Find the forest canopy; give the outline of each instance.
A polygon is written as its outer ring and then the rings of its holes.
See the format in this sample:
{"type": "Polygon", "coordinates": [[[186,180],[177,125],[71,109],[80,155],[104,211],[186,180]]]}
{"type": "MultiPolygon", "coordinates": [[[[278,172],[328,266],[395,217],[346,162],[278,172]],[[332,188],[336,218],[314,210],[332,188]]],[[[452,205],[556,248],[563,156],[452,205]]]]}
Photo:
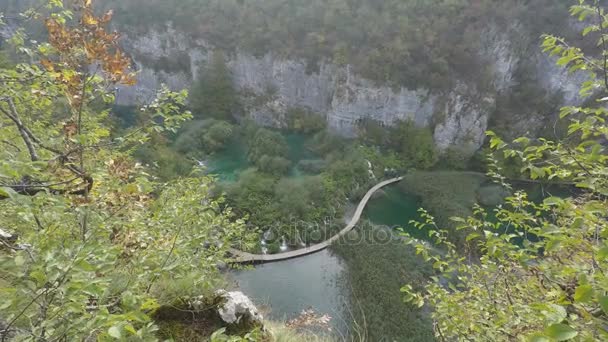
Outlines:
{"type": "Polygon", "coordinates": [[[505,1],[483,0],[418,1],[332,0],[295,1],[291,0],[169,0],[110,0],[103,5],[117,10],[117,22],[141,33],[153,27],[163,29],[168,23],[192,35],[205,39],[217,48],[229,51],[244,50],[259,56],[271,52],[284,57],[303,58],[308,62],[310,71],[316,70],[321,62],[329,61],[339,65],[351,64],[362,76],[387,84],[413,88],[424,86],[434,89],[446,89],[452,86],[455,79],[468,79],[469,74],[478,74],[486,65],[483,55],[483,37],[489,27],[494,27],[497,32],[507,32],[513,28],[522,29],[517,34],[528,38],[530,43],[537,47],[538,39],[543,32],[563,33],[565,28],[552,18],[566,18],[570,0],[505,1]]]}

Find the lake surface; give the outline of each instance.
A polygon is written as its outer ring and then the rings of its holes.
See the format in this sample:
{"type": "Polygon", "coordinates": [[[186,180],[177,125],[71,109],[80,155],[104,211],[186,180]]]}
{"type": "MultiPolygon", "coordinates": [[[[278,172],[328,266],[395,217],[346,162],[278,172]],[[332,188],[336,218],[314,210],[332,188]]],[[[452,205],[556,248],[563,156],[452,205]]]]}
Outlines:
{"type": "Polygon", "coordinates": [[[422,206],[418,197],[403,191],[395,184],[384,189],[384,193],[380,193],[378,197],[372,199],[368,204],[363,214],[363,218],[368,220],[377,225],[383,225],[393,229],[402,228],[414,237],[422,239],[427,237],[425,233],[413,227],[409,222],[412,220],[419,220],[418,209],[422,206]]]}
{"type": "Polygon", "coordinates": [[[330,324],[333,328],[342,331],[346,331],[349,321],[344,313],[345,309],[345,299],[340,288],[339,281],[345,269],[342,261],[328,250],[325,250],[315,254],[296,259],[273,263],[258,265],[254,269],[232,272],[231,276],[241,290],[253,299],[257,305],[269,312],[264,315],[273,320],[287,320],[295,318],[304,310],[311,308],[320,315],[327,314],[332,317],[330,324]]]}
{"type": "MultiPolygon", "coordinates": [[[[231,272],[230,276],[238,288],[252,298],[269,319],[282,321],[296,318],[304,310],[311,308],[318,314],[331,316],[330,327],[341,334],[345,334],[349,330],[352,319],[351,309],[347,304],[349,300],[344,293],[347,270],[343,261],[329,250],[325,250],[318,253],[296,259],[256,266],[252,269],[231,272]]],[[[419,198],[401,191],[397,186],[391,186],[369,202],[362,218],[378,225],[384,225],[392,228],[401,227],[416,236],[423,234],[414,229],[409,229],[409,221],[418,219],[419,198]]],[[[237,180],[240,173],[249,167],[246,146],[240,141],[234,140],[226,149],[210,158],[208,165],[210,173],[217,175],[220,181],[233,182],[237,180]]],[[[285,133],[285,137],[289,147],[289,159],[293,164],[289,177],[299,177],[304,175],[296,166],[299,161],[317,159],[316,155],[306,147],[309,136],[295,133],[285,133]]]]}
{"type": "Polygon", "coordinates": [[[246,146],[238,139],[233,139],[222,151],[213,155],[208,162],[207,166],[210,173],[216,175],[220,181],[229,182],[233,182],[237,180],[240,173],[249,167],[248,163],[246,146]]]}
{"type": "MultiPolygon", "coordinates": [[[[216,175],[220,181],[231,182],[238,180],[238,175],[243,171],[250,167],[247,156],[247,148],[243,141],[239,139],[233,139],[223,150],[213,155],[207,162],[207,166],[210,174],[216,175]]],[[[288,158],[293,164],[289,173],[289,177],[297,177],[305,175],[297,167],[298,162],[302,160],[309,160],[319,158],[311,150],[306,147],[310,136],[298,133],[286,133],[284,136],[289,149],[288,158]]]]}
{"type": "MultiPolygon", "coordinates": [[[[341,259],[329,250],[325,250],[318,253],[295,259],[273,263],[258,265],[253,269],[232,272],[231,276],[240,290],[250,296],[259,307],[266,309],[270,312],[266,315],[269,319],[282,321],[295,318],[304,310],[311,308],[320,315],[327,314],[332,317],[330,324],[333,330],[346,334],[351,328],[352,316],[344,290],[348,284],[344,284],[348,270],[341,259]]],[[[409,221],[418,219],[417,210],[420,204],[416,197],[403,192],[397,186],[387,188],[384,195],[371,200],[363,216],[375,224],[393,227],[402,227],[417,237],[424,234],[417,230],[409,228],[409,221]]]]}

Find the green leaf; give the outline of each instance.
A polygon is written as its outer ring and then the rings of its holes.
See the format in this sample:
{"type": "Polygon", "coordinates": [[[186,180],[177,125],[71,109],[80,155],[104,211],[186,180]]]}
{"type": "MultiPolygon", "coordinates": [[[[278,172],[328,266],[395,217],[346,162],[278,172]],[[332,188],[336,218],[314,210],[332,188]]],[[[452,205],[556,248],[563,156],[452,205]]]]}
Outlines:
{"type": "Polygon", "coordinates": [[[515,143],[518,143],[525,146],[529,145],[530,141],[530,139],[526,137],[521,137],[519,138],[514,140],[515,143]]]}
{"type": "Polygon", "coordinates": [[[6,187],[0,187],[0,197],[12,198],[17,194],[13,189],[6,187]]]}
{"type": "Polygon", "coordinates": [[[131,324],[127,324],[126,326],[125,324],[125,330],[130,333],[134,335],[138,334],[137,333],[137,331],[131,324]]]}
{"type": "Polygon", "coordinates": [[[214,341],[220,338],[220,336],[224,335],[226,331],[226,328],[224,327],[214,332],[211,337],[211,341],[214,341]]]}
{"type": "Polygon", "coordinates": [[[121,333],[120,328],[116,326],[113,326],[108,329],[108,334],[112,337],[116,339],[120,339],[121,337],[121,333]]]}
{"type": "Polygon", "coordinates": [[[550,339],[546,336],[543,334],[539,333],[535,333],[535,334],[528,336],[527,341],[530,342],[550,342],[550,339]]]}
{"type": "Polygon", "coordinates": [[[604,313],[608,314],[608,296],[603,296],[599,298],[599,303],[601,307],[604,312],[604,313]]]}
{"type": "Polygon", "coordinates": [[[578,303],[586,303],[592,300],[593,298],[593,289],[591,285],[582,285],[578,287],[577,288],[574,295],[574,300],[578,303]]]}
{"type": "Polygon", "coordinates": [[[530,167],[531,177],[532,179],[536,179],[545,177],[545,169],[533,166],[532,166],[530,167]]]}
{"type": "Polygon", "coordinates": [[[603,246],[597,253],[597,255],[598,259],[603,260],[608,259],[608,246],[603,246]]]}
{"type": "Polygon", "coordinates": [[[17,267],[18,265],[19,267],[24,265],[25,261],[25,259],[20,255],[19,255],[15,257],[14,261],[17,267]]]}
{"type": "Polygon", "coordinates": [[[598,31],[598,27],[595,25],[594,25],[585,28],[582,33],[583,36],[587,36],[590,32],[598,31]]]}
{"type": "Polygon", "coordinates": [[[577,336],[579,333],[569,326],[564,324],[553,324],[545,329],[545,334],[549,337],[555,340],[560,341],[566,341],[571,339],[577,336]]]}
{"type": "Polygon", "coordinates": [[[549,304],[546,309],[547,310],[543,310],[543,313],[547,320],[546,322],[552,324],[557,324],[562,322],[566,319],[567,315],[567,313],[566,309],[562,306],[554,304],[549,304]]]}
{"type": "Polygon", "coordinates": [[[151,299],[147,299],[141,306],[140,309],[143,311],[152,311],[157,310],[160,306],[157,301],[158,300],[154,299],[150,298],[151,299]]]}
{"type": "Polygon", "coordinates": [[[546,205],[553,206],[558,206],[563,204],[564,202],[564,200],[560,198],[556,197],[549,197],[544,200],[544,204],[546,205]]]}
{"type": "Polygon", "coordinates": [[[474,239],[481,237],[481,234],[475,233],[471,233],[473,234],[469,234],[466,238],[467,243],[468,242],[474,239]]]}
{"type": "Polygon", "coordinates": [[[93,266],[87,261],[83,259],[76,264],[76,266],[77,268],[83,271],[90,272],[95,271],[95,267],[93,266]]]}

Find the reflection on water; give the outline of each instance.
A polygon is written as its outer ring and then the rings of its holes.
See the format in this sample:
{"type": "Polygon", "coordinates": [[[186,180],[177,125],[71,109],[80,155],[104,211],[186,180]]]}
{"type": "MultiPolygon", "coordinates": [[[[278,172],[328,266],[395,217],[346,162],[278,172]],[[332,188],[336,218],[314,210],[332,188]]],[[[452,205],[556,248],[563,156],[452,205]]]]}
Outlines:
{"type": "Polygon", "coordinates": [[[332,318],[330,324],[335,329],[344,332],[349,321],[343,313],[345,299],[339,286],[338,281],[344,269],[343,262],[329,251],[325,250],[321,252],[301,258],[274,263],[258,265],[253,270],[235,271],[231,275],[240,289],[250,297],[261,307],[269,307],[270,312],[265,315],[272,320],[287,320],[295,318],[304,310],[311,308],[318,314],[329,314],[332,318]]]}

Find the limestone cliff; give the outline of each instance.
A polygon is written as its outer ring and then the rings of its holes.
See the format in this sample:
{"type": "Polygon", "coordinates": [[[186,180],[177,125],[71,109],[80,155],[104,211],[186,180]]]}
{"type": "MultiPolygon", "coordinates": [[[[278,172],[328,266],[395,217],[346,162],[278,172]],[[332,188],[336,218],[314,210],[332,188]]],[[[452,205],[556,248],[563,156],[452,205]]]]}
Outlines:
{"type": "MultiPolygon", "coordinates": [[[[284,116],[290,108],[304,108],[325,116],[329,128],[342,135],[351,136],[355,134],[358,120],[370,118],[389,125],[398,120],[411,119],[418,125],[432,127],[437,145],[442,149],[454,145],[465,145],[474,150],[481,146],[492,115],[496,110],[496,96],[509,91],[514,82],[514,73],[522,60],[535,66],[539,84],[553,93],[560,92],[565,104],[572,104],[580,101],[576,91],[582,79],[580,75],[569,75],[554,66],[552,61],[541,53],[540,47],[517,52],[514,47],[530,43],[512,40],[517,36],[517,27],[513,26],[513,32],[506,33],[491,29],[483,39],[485,49],[479,52],[492,66],[490,89],[481,89],[467,81],[459,81],[454,89],[440,92],[429,89],[397,89],[376,84],[359,76],[348,66],[339,66],[322,62],[315,71],[311,71],[304,60],[290,60],[277,57],[270,52],[260,58],[240,51],[232,54],[228,63],[236,86],[244,96],[248,115],[263,125],[281,127],[285,124],[284,116]]],[[[149,100],[163,83],[174,89],[188,88],[208,59],[213,48],[204,41],[192,39],[185,33],[176,31],[169,24],[164,31],[157,30],[124,39],[124,47],[131,53],[139,71],[139,83],[135,88],[119,88],[117,102],[123,105],[137,104],[149,100]]],[[[513,129],[519,133],[537,129],[543,125],[543,119],[530,118],[523,122],[519,118],[513,129]]]]}

